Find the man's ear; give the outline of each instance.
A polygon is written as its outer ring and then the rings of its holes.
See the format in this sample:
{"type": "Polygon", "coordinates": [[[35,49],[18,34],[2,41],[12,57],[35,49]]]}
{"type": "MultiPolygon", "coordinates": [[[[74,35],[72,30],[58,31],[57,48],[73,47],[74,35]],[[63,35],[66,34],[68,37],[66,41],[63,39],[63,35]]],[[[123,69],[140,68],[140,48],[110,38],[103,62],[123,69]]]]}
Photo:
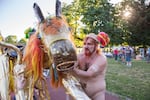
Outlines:
{"type": "Polygon", "coordinates": [[[98,48],[99,46],[99,44],[95,42],[96,47],[98,48]]]}

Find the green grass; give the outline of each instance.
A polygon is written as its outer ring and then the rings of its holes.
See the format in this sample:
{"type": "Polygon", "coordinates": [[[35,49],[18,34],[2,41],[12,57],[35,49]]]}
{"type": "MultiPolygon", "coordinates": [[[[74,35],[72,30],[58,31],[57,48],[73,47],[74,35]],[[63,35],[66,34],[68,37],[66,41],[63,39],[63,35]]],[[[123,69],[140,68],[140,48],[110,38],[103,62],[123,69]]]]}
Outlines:
{"type": "Polygon", "coordinates": [[[108,66],[107,70],[106,77],[107,90],[111,92],[115,93],[121,96],[122,100],[126,98],[124,97],[127,97],[133,100],[150,100],[150,63],[146,63],[145,61],[140,61],[132,60],[132,67],[127,67],[126,65],[119,63],[121,62],[116,62],[114,59],[108,58],[108,66]]]}

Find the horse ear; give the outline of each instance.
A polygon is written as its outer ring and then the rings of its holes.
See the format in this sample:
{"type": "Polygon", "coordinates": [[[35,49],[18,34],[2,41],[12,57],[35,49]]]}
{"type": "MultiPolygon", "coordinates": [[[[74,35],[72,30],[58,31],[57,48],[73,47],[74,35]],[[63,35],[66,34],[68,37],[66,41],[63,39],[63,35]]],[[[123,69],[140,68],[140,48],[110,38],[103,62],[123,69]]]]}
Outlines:
{"type": "Polygon", "coordinates": [[[35,2],[33,6],[33,7],[35,14],[38,19],[38,20],[40,23],[44,21],[44,18],[40,8],[35,2]]]}
{"type": "Polygon", "coordinates": [[[56,17],[61,17],[62,14],[61,3],[59,0],[56,0],[56,17]]]}

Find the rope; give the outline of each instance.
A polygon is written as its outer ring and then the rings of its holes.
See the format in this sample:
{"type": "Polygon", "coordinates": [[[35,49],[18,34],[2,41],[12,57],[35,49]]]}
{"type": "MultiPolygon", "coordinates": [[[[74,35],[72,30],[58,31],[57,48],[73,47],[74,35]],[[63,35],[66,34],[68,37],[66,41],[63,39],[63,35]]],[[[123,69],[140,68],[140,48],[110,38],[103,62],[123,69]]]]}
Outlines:
{"type": "Polygon", "coordinates": [[[73,65],[65,68],[61,68],[61,66],[69,64],[75,64],[76,61],[66,61],[68,62],[64,62],[62,63],[57,65],[56,68],[57,70],[63,72],[64,71],[68,71],[72,69],[73,69],[74,66],[73,65]]]}

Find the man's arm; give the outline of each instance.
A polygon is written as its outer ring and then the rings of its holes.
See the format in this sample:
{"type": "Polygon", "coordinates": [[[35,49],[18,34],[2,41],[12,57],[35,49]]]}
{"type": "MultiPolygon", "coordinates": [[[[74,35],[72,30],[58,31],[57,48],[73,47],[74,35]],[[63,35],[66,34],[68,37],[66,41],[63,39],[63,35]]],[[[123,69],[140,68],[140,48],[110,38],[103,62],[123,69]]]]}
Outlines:
{"type": "Polygon", "coordinates": [[[74,70],[74,71],[76,75],[77,76],[81,78],[88,78],[98,75],[96,74],[101,74],[104,70],[106,66],[107,62],[105,57],[101,57],[99,58],[95,61],[93,63],[89,68],[87,71],[82,70],[75,67],[74,70]]]}

